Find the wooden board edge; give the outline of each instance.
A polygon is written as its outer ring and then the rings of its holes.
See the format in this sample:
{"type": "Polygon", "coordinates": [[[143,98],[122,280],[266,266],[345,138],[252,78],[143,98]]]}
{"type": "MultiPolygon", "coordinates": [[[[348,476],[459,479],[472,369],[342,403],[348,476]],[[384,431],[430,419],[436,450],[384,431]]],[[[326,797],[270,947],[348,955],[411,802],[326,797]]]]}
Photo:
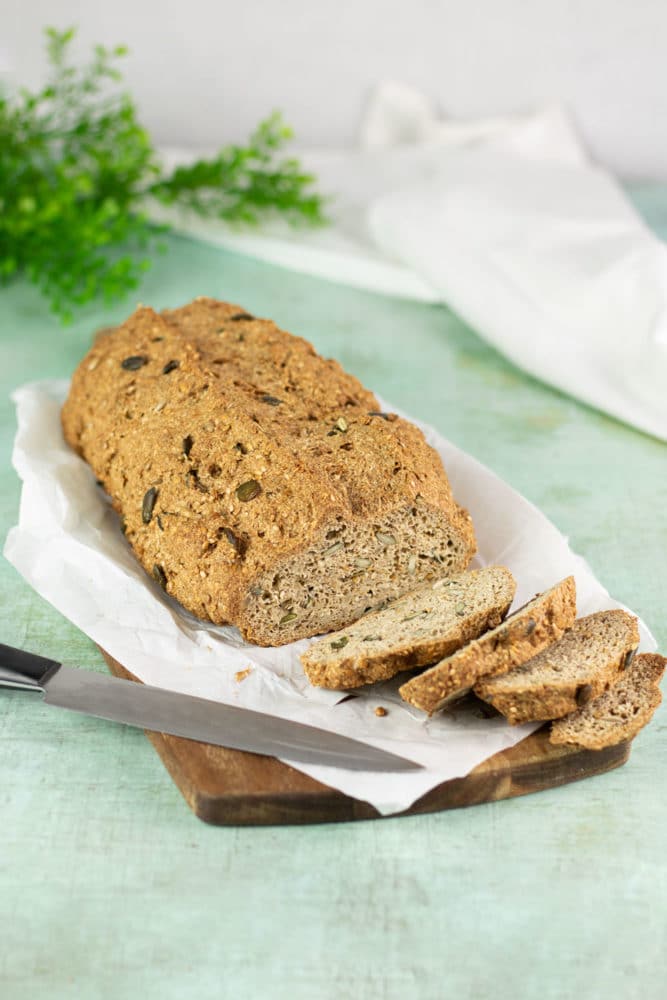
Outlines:
{"type": "MultiPolygon", "coordinates": [[[[562,771],[562,763],[548,759],[517,766],[511,771],[506,767],[493,771],[493,757],[483,763],[488,767],[483,771],[475,769],[465,776],[449,780],[433,788],[404,811],[384,816],[368,803],[351,797],[313,780],[313,788],[307,792],[247,793],[226,795],[224,799],[204,793],[194,785],[178,757],[162,734],[147,733],[172,778],[195,815],[207,824],[236,826],[303,825],[405,817],[455,809],[527,795],[605,773],[623,765],[629,758],[632,743],[627,742],[599,751],[579,750],[569,754],[567,772],[562,771]]],[[[546,740],[546,729],[539,733],[546,740]]],[[[290,770],[289,765],[281,764],[282,768],[290,770]]]]}
{"type": "MultiPolygon", "coordinates": [[[[145,732],[188,805],[198,818],[210,825],[241,826],[302,825],[396,818],[442,811],[530,794],[607,772],[623,765],[630,756],[631,740],[599,751],[551,746],[548,742],[548,729],[544,727],[514,746],[487,759],[465,776],[449,780],[433,788],[404,811],[384,816],[368,803],[348,796],[319,782],[279,761],[237,751],[227,751],[238,759],[263,759],[282,787],[275,790],[225,792],[224,796],[209,793],[195,782],[192,774],[183,761],[186,750],[192,754],[201,753],[206,745],[159,733],[145,732]],[[528,761],[520,764],[520,758],[529,745],[531,750],[528,761]],[[294,778],[295,790],[290,789],[289,776],[294,778]]],[[[112,673],[123,678],[138,679],[102,649],[102,654],[112,673]]]]}

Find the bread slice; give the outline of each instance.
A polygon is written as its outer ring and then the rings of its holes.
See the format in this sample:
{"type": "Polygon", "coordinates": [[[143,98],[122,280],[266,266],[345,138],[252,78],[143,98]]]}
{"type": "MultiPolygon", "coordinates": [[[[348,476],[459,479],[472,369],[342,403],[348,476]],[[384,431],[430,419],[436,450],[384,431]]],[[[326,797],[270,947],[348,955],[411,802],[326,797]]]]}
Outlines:
{"type": "Polygon", "coordinates": [[[313,644],[300,658],[311,684],[332,689],[347,689],[390,678],[401,671],[430,663],[457,648],[502,620],[512,602],[516,585],[512,574],[505,567],[492,566],[437,581],[413,591],[383,609],[368,614],[346,629],[329,635],[313,644]]]}
{"type": "Polygon", "coordinates": [[[609,690],[580,709],[553,723],[549,742],[559,745],[574,745],[594,750],[598,750],[633,738],[651,719],[662,699],[659,684],[667,664],[667,659],[657,654],[641,654],[634,659],[632,663],[609,690]]]}
{"type": "Polygon", "coordinates": [[[630,663],[639,642],[637,619],[623,610],[611,610],[595,613],[577,620],[564,636],[524,664],[501,676],[481,680],[474,688],[475,694],[492,705],[506,717],[511,724],[560,718],[600,695],[613,684],[618,674],[630,663]]]}
{"type": "Polygon", "coordinates": [[[546,646],[558,639],[576,618],[576,590],[574,578],[570,576],[534,598],[507,618],[501,625],[477,639],[423,673],[406,682],[399,690],[401,697],[414,706],[430,714],[467,692],[480,678],[506,672],[529,659],[546,646]]]}

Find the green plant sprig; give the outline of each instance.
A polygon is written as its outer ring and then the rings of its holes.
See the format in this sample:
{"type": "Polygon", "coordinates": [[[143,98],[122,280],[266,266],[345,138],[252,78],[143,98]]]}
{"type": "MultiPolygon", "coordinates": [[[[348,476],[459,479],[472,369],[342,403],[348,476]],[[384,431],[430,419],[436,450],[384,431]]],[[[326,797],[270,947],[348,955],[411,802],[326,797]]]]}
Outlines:
{"type": "Polygon", "coordinates": [[[145,213],[151,198],[165,205],[181,205],[207,218],[219,218],[235,224],[255,225],[269,215],[280,215],[293,225],[318,225],[324,222],[324,199],[313,189],[314,177],[303,170],[297,160],[280,154],[293,134],[276,112],[260,123],[244,146],[230,145],[213,157],[166,172],[146,130],[139,123],[134,102],[119,86],[123,78],[116,65],[127,49],[96,46],[89,64],[77,68],[68,61],[75,29],[60,31],[49,27],[45,34],[52,77],[46,87],[34,93],[23,89],[13,97],[0,97],[0,282],[6,283],[22,273],[42,291],[54,312],[64,321],[70,320],[76,308],[98,298],[109,304],[136,288],[167,227],[153,224],[145,213]]]}

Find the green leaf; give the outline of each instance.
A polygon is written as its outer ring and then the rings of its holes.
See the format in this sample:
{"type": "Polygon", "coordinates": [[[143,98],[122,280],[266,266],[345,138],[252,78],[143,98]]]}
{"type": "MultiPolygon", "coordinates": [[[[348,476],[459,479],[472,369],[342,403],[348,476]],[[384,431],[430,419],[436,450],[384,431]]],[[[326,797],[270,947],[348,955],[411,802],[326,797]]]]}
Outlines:
{"type": "Polygon", "coordinates": [[[134,289],[155,254],[165,249],[160,237],[168,227],[150,224],[143,211],[148,199],[184,206],[206,217],[217,217],[238,225],[253,225],[275,213],[296,225],[321,225],[324,221],[324,201],[314,188],[314,178],[302,170],[297,160],[282,153],[292,133],[277,111],[258,124],[246,144],[225,146],[216,156],[165,173],[148,133],[140,124],[132,98],[116,84],[122,79],[116,63],[128,53],[124,46],[95,46],[91,60],[82,67],[70,64],[70,48],[76,30],[47,28],[45,34],[52,79],[39,91],[20,90],[13,96],[0,98],[0,283],[24,275],[38,287],[56,314],[67,323],[77,308],[97,298],[109,303],[134,289]]]}

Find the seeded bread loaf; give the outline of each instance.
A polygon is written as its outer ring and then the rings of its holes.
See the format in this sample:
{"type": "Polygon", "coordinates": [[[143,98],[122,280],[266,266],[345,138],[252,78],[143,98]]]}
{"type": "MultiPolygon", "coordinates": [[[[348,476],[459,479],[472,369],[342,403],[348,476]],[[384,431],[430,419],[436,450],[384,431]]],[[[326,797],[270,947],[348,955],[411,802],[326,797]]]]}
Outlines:
{"type": "Polygon", "coordinates": [[[311,645],[300,659],[312,685],[335,689],[352,688],[390,678],[402,671],[430,663],[501,621],[512,602],[516,585],[511,573],[505,567],[491,566],[434,582],[405,595],[385,608],[368,614],[344,630],[329,635],[311,645]]]}
{"type": "Polygon", "coordinates": [[[90,465],[112,499],[137,558],[167,592],[201,619],[238,625],[246,639],[264,645],[277,645],[340,627],[359,618],[366,610],[419,584],[464,569],[476,548],[470,516],[455,503],[440,459],[415,426],[390,414],[381,414],[375,397],[335,362],[320,358],[309,343],[226,303],[201,298],[183,308],[159,313],[142,307],[117,330],[99,339],[78,367],[61,417],[66,440],[90,465]]]}
{"type": "Polygon", "coordinates": [[[641,654],[635,658],[630,666],[620,675],[620,679],[606,692],[576,711],[553,723],[550,735],[550,742],[557,745],[574,745],[596,750],[605,748],[633,738],[651,719],[662,699],[659,684],[665,670],[667,659],[657,654],[641,654]]]}
{"type": "Polygon", "coordinates": [[[611,610],[595,613],[577,620],[561,639],[549,646],[526,663],[501,676],[483,679],[474,686],[475,694],[492,705],[506,717],[511,724],[557,719],[574,711],[607,690],[631,661],[639,642],[637,619],[623,610],[611,610]]]}
{"type": "Polygon", "coordinates": [[[469,691],[480,678],[505,673],[530,659],[538,652],[558,639],[573,623],[576,617],[576,590],[574,578],[568,577],[543,593],[538,595],[507,618],[502,624],[469,643],[434,666],[406,682],[399,690],[401,698],[430,715],[469,691]]]}

